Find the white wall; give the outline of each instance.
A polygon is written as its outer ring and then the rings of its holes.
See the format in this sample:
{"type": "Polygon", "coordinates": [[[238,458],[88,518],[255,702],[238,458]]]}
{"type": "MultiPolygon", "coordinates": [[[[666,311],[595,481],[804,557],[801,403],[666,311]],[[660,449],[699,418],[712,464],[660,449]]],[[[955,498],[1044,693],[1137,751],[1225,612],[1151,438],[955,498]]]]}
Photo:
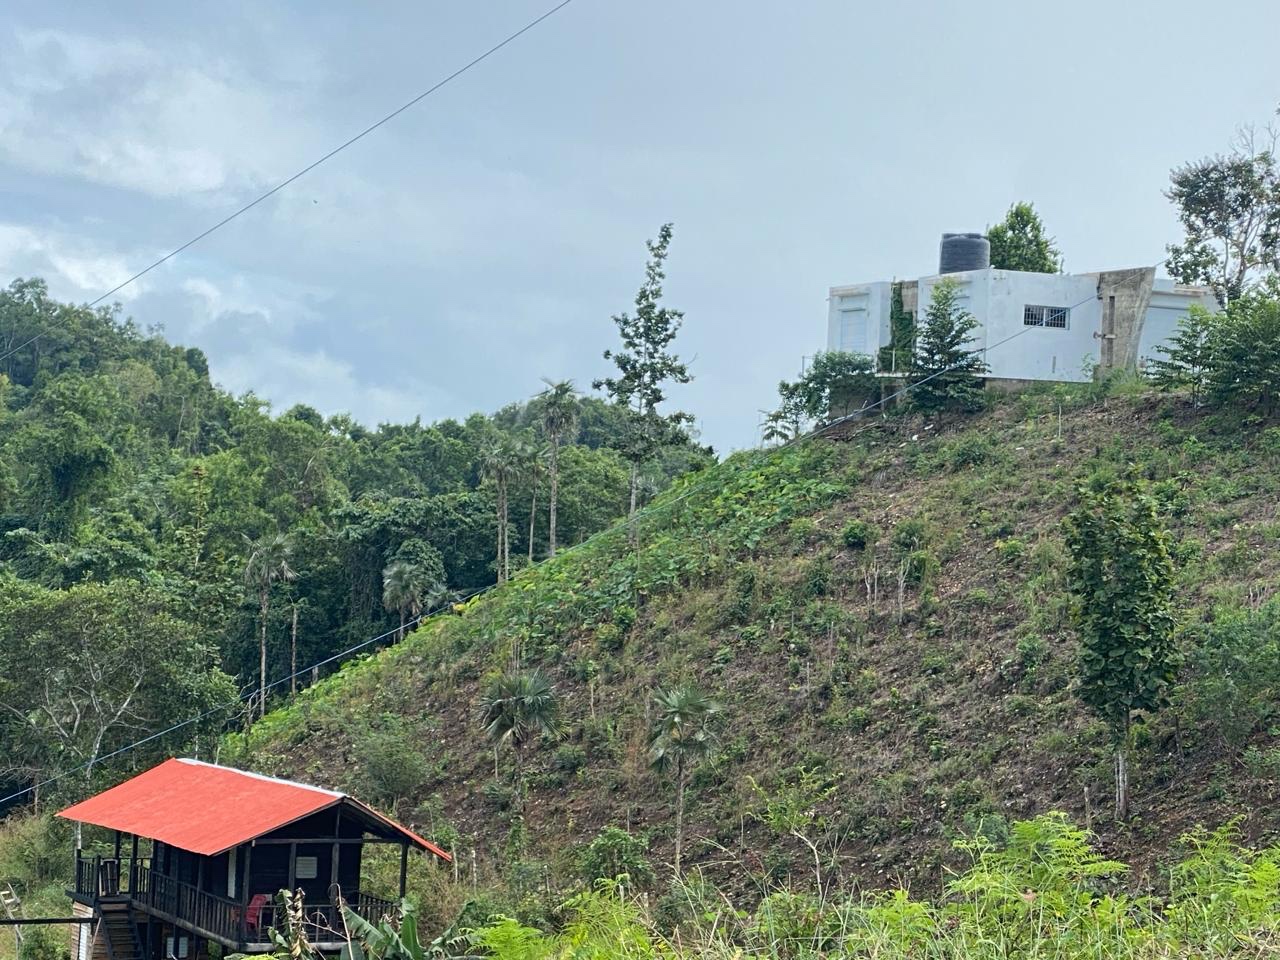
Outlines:
{"type": "MultiPolygon", "coordinates": [[[[947,275],[960,285],[959,304],[980,321],[974,333],[974,349],[985,349],[992,378],[1083,382],[1100,359],[1102,304],[1098,297],[1099,274],[1045,274],[989,269],[947,275]],[[1071,308],[1066,329],[1025,325],[1024,308],[1028,305],[1071,308]]],[[[879,282],[830,288],[827,350],[874,354],[890,342],[891,282],[879,282]]],[[[1139,343],[1139,362],[1157,355],[1155,347],[1168,339],[1192,303],[1200,303],[1210,310],[1218,309],[1212,295],[1200,288],[1177,285],[1166,279],[1156,280],[1139,343]]],[[[917,324],[924,319],[940,276],[920,278],[917,324]]]]}
{"type": "Polygon", "coordinates": [[[889,319],[893,284],[883,281],[865,284],[831,288],[829,298],[827,351],[863,353],[874,356],[878,349],[890,343],[890,326],[889,319]]]}
{"type": "Polygon", "coordinates": [[[1170,279],[1156,279],[1138,348],[1138,362],[1141,367],[1148,359],[1164,357],[1155,347],[1168,340],[1176,331],[1178,323],[1188,312],[1191,304],[1199,304],[1211,312],[1216,312],[1220,309],[1214,296],[1207,290],[1177,285],[1170,279]]]}
{"type": "MultiPolygon", "coordinates": [[[[1099,329],[1100,305],[1096,298],[1097,275],[1040,274],[990,269],[949,275],[962,284],[966,295],[961,304],[980,321],[975,333],[975,348],[985,349],[990,377],[1014,379],[1084,381],[1085,357],[1097,362],[1099,341],[1092,335],[1099,329]],[[1024,325],[1024,307],[1028,305],[1071,308],[1066,329],[1024,325]]],[[[921,297],[918,318],[922,320],[931,301],[933,289],[942,278],[935,276],[920,280],[921,297]]]]}

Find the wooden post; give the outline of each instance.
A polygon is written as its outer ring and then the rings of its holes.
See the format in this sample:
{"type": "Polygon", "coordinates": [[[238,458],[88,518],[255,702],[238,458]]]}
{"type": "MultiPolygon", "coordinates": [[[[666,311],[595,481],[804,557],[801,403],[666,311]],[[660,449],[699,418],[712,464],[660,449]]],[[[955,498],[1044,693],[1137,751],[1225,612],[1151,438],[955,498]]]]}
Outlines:
{"type": "Polygon", "coordinates": [[[407,843],[402,843],[401,848],[400,864],[399,883],[399,897],[402,901],[406,896],[408,855],[409,847],[407,843]]]}
{"type": "Polygon", "coordinates": [[[244,869],[244,876],[241,897],[241,911],[239,923],[239,938],[241,942],[245,942],[247,937],[247,912],[251,895],[251,873],[253,842],[251,841],[245,846],[244,869]]]}
{"type": "Polygon", "coordinates": [[[139,845],[139,838],[135,833],[132,837],[131,847],[130,886],[130,891],[131,895],[136,892],[139,874],[138,867],[139,845]]]}
{"type": "Polygon", "coordinates": [[[339,858],[341,845],[338,841],[341,837],[342,808],[338,806],[335,812],[334,839],[332,847],[330,896],[337,885],[339,877],[339,858]]]}

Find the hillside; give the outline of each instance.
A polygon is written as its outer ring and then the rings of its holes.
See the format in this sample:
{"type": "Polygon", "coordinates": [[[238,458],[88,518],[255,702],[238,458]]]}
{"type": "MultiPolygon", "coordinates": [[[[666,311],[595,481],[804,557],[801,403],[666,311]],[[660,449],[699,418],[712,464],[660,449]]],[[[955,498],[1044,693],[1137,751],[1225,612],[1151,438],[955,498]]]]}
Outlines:
{"type": "Polygon", "coordinates": [[[666,493],[640,517],[637,553],[622,530],[605,534],[526,571],[455,615],[427,622],[400,644],[345,668],[227,744],[222,760],[351,790],[382,804],[457,851],[466,871],[473,855],[483,877],[569,877],[582,846],[611,824],[649,837],[654,864],[671,859],[673,794],[670,782],[649,769],[647,709],[656,686],[692,680],[722,703],[726,720],[716,761],[692,777],[685,860],[738,887],[809,873],[815,855],[763,813],[766,803],[815,803],[809,823],[826,878],[936,890],[950,838],[976,829],[997,837],[1007,821],[1059,809],[1097,832],[1102,849],[1134,864],[1139,887],[1184,831],[1240,817],[1245,838],[1258,841],[1276,831],[1280,732],[1273,726],[1280,666],[1280,610],[1268,602],[1280,584],[1280,428],[1231,427],[1196,417],[1184,400],[1094,390],[1007,398],[984,414],[948,421],[899,418],[859,424],[839,440],[810,441],[781,451],[741,454],[666,493]],[[1061,522],[1082,479],[1121,471],[1131,464],[1153,484],[1175,536],[1186,661],[1175,705],[1140,730],[1132,778],[1137,817],[1123,828],[1110,820],[1111,764],[1106,732],[1073,695],[1076,645],[1069,627],[1061,522]],[[510,663],[543,668],[554,681],[567,725],[562,740],[529,749],[525,836],[512,835],[510,750],[495,755],[474,717],[482,684],[510,663]]]}

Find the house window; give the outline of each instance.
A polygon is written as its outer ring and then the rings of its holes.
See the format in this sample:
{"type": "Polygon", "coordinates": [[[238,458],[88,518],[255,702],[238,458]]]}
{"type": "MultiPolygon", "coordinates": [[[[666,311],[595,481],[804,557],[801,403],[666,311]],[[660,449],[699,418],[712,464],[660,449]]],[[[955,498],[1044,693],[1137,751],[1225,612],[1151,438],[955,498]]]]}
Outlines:
{"type": "Polygon", "coordinates": [[[1025,305],[1024,310],[1024,326],[1033,326],[1066,329],[1068,325],[1070,308],[1039,305],[1025,305]]]}
{"type": "Polygon", "coordinates": [[[315,856],[297,856],[295,865],[296,871],[296,879],[301,880],[307,880],[316,879],[318,870],[318,858],[315,856]]]}

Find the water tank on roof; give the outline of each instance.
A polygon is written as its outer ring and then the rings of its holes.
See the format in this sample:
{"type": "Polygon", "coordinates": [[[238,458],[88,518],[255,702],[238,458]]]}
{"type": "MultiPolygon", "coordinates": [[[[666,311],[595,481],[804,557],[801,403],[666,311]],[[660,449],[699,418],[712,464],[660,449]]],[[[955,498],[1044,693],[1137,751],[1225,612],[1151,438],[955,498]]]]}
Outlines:
{"type": "Polygon", "coordinates": [[[990,266],[990,243],[982,233],[944,233],[940,244],[939,273],[944,274],[985,269],[990,266]]]}

